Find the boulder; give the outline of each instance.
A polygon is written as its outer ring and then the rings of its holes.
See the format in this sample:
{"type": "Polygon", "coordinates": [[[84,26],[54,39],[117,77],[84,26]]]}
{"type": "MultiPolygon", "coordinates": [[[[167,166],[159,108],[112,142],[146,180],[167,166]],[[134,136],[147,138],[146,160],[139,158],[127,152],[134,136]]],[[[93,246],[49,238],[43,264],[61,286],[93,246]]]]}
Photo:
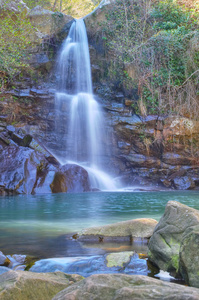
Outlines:
{"type": "Polygon", "coordinates": [[[145,276],[141,275],[133,275],[107,274],[101,274],[99,275],[93,275],[63,290],[56,295],[52,300],[86,300],[91,299],[102,300],[104,299],[109,300],[140,299],[138,300],[145,299],[159,299],[164,300],[168,299],[183,300],[194,300],[199,299],[199,290],[195,288],[188,287],[179,285],[173,283],[165,282],[145,276]]]}
{"type": "Polygon", "coordinates": [[[0,300],[24,300],[28,299],[41,300],[49,300],[60,291],[75,282],[79,281],[83,279],[83,277],[78,275],[68,275],[60,272],[50,273],[38,273],[40,274],[30,272],[22,271],[14,271],[10,272],[3,273],[0,277],[0,300]]]}
{"type": "Polygon", "coordinates": [[[179,254],[181,243],[183,239],[187,234],[192,227],[193,226],[199,225],[199,211],[182,204],[176,201],[169,201],[166,206],[164,214],[157,225],[151,238],[150,238],[148,246],[149,250],[149,260],[155,264],[161,269],[167,271],[179,271],[179,254]]]}
{"type": "Polygon", "coordinates": [[[179,266],[180,272],[184,278],[187,284],[199,288],[199,226],[194,226],[188,234],[187,232],[187,234],[182,241],[180,248],[180,252],[179,256],[180,256],[179,266]]]}
{"type": "Polygon", "coordinates": [[[68,164],[61,167],[58,172],[55,173],[53,181],[51,185],[51,189],[53,193],[66,192],[66,191],[71,192],[83,192],[90,191],[90,186],[89,179],[87,171],[83,168],[77,165],[73,164],[68,164]]]}
{"type": "Polygon", "coordinates": [[[153,219],[148,219],[142,218],[144,219],[138,219],[125,221],[98,227],[93,227],[82,230],[77,236],[78,239],[83,241],[84,240],[94,240],[103,241],[112,240],[115,238],[117,240],[125,238],[128,240],[130,240],[138,238],[147,238],[151,237],[152,234],[154,229],[157,224],[157,221],[153,219]]]}

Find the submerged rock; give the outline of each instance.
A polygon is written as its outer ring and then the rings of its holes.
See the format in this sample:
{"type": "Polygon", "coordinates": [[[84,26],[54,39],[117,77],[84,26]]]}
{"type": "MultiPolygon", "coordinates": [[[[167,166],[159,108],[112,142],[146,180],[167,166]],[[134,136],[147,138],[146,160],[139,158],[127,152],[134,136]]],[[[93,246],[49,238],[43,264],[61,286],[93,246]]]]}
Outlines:
{"type": "Polygon", "coordinates": [[[76,237],[80,240],[94,240],[103,241],[112,240],[115,238],[119,240],[120,239],[126,238],[126,239],[130,240],[138,238],[146,239],[150,237],[153,233],[154,229],[157,224],[157,221],[153,219],[148,219],[142,218],[144,219],[138,219],[120,222],[103,226],[97,227],[93,227],[82,230],[76,237]]]}
{"type": "Polygon", "coordinates": [[[116,300],[133,299],[153,299],[151,300],[158,299],[164,300],[169,299],[182,300],[188,300],[186,299],[194,300],[199,299],[199,290],[195,288],[187,287],[167,282],[163,282],[159,280],[140,275],[136,275],[128,276],[130,275],[110,274],[101,274],[99,275],[93,275],[63,290],[56,295],[52,300],[67,300],[71,299],[80,300],[86,300],[91,299],[102,300],[104,299],[109,300],[118,299],[116,300]]]}
{"type": "MultiPolygon", "coordinates": [[[[176,201],[169,201],[166,206],[164,214],[156,227],[152,236],[149,241],[148,248],[149,246],[149,259],[154,263],[161,269],[167,271],[179,271],[179,255],[181,244],[186,235],[191,231],[193,226],[199,225],[199,211],[182,204],[176,201]]],[[[193,247],[189,244],[190,249],[193,247]]]]}
{"type": "Polygon", "coordinates": [[[14,271],[10,272],[6,272],[0,276],[0,300],[23,300],[27,299],[42,300],[51,300],[53,296],[57,294],[61,290],[74,283],[83,279],[83,277],[78,275],[68,275],[60,272],[40,274],[30,272],[22,271],[14,271]]]}
{"type": "Polygon", "coordinates": [[[111,253],[106,256],[107,263],[107,267],[119,266],[122,267],[125,265],[123,264],[128,264],[130,262],[131,258],[134,254],[134,252],[132,251],[127,251],[125,252],[111,253]]]}

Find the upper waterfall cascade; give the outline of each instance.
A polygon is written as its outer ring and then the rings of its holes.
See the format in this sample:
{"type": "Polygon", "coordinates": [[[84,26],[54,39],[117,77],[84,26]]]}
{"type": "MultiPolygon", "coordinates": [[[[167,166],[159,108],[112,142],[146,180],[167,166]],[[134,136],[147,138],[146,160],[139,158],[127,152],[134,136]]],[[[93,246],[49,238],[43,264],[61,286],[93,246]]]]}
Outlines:
{"type": "Polygon", "coordinates": [[[111,177],[104,172],[102,166],[102,158],[104,154],[104,149],[103,142],[105,138],[105,133],[103,115],[99,104],[94,98],[92,91],[92,84],[90,60],[87,35],[85,25],[83,19],[79,19],[74,21],[70,29],[68,36],[62,46],[58,60],[58,67],[57,71],[58,77],[58,87],[55,99],[56,111],[56,132],[61,135],[63,149],[60,151],[58,159],[62,163],[73,162],[85,168],[88,172],[92,188],[98,188],[102,190],[116,190],[115,185],[111,177]]]}

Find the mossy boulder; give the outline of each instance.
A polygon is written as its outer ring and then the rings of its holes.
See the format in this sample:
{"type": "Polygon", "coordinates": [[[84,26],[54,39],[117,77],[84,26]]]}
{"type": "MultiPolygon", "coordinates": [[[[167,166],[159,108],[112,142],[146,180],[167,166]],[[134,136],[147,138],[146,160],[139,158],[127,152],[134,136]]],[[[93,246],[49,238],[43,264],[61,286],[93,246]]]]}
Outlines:
{"type": "Polygon", "coordinates": [[[59,272],[49,273],[35,273],[23,271],[13,271],[4,273],[0,277],[0,300],[26,300],[30,299],[39,300],[51,300],[53,296],[63,289],[72,284],[83,279],[83,277],[78,275],[68,275],[64,273],[59,272]]]}
{"type": "Polygon", "coordinates": [[[124,251],[126,252],[111,253],[106,256],[107,266],[108,267],[115,267],[119,266],[120,267],[124,267],[124,265],[130,262],[131,258],[134,254],[134,252],[132,251],[124,251]]]}
{"type": "Polygon", "coordinates": [[[152,236],[149,241],[149,253],[148,253],[150,261],[154,263],[161,269],[167,271],[179,271],[179,254],[182,241],[187,234],[193,226],[199,225],[199,211],[182,204],[176,201],[169,201],[166,206],[164,214],[156,227],[152,236]]]}

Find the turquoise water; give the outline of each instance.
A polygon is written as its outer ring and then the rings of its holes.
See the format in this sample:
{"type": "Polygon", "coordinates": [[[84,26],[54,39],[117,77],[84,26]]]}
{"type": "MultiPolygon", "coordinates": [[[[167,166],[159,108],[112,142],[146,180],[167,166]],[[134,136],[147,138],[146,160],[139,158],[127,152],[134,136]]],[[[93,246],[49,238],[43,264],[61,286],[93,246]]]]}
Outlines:
{"type": "Polygon", "coordinates": [[[102,225],[131,219],[149,217],[159,220],[163,213],[166,203],[170,200],[175,200],[199,210],[199,191],[176,191],[170,192],[107,192],[67,194],[34,195],[21,195],[13,197],[0,197],[0,250],[8,254],[18,253],[34,255],[40,257],[59,256],[64,254],[71,256],[84,254],[80,246],[69,240],[66,241],[65,235],[72,232],[77,232],[83,228],[102,225]]]}

